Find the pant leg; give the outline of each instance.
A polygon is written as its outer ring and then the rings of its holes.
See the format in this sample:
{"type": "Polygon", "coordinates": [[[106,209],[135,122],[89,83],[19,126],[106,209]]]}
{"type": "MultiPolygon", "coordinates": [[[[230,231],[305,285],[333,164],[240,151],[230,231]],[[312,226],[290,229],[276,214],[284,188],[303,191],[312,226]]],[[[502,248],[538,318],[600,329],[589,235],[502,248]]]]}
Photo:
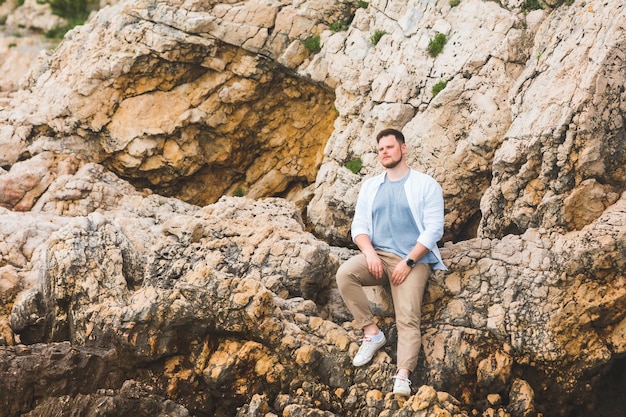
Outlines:
{"type": "Polygon", "coordinates": [[[347,307],[352,314],[358,327],[362,328],[370,324],[374,323],[374,318],[371,310],[370,303],[363,289],[364,286],[384,285],[388,283],[387,275],[380,279],[377,279],[369,272],[365,255],[361,253],[349,259],[340,266],[336,274],[336,279],[339,292],[347,307]]]}
{"type": "MultiPolygon", "coordinates": [[[[413,371],[416,366],[421,348],[421,313],[422,303],[426,285],[431,272],[431,268],[428,264],[418,263],[411,271],[405,281],[398,286],[392,285],[390,287],[393,300],[398,336],[397,357],[397,364],[398,368],[404,368],[413,371]]],[[[396,257],[394,266],[399,262],[403,261],[401,257],[396,257]]]]}

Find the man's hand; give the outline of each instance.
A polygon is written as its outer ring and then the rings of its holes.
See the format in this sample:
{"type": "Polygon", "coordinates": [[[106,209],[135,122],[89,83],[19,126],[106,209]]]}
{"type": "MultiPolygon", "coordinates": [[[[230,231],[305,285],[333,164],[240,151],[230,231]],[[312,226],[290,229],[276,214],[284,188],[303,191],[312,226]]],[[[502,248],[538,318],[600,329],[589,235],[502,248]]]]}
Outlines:
{"type": "Polygon", "coordinates": [[[405,261],[402,261],[397,264],[392,273],[392,275],[390,280],[392,285],[399,285],[405,281],[411,270],[411,266],[410,268],[405,261]]]}
{"type": "Polygon", "coordinates": [[[363,254],[365,255],[368,267],[368,271],[377,279],[381,279],[383,276],[383,265],[381,260],[374,248],[368,235],[362,234],[356,236],[354,240],[357,245],[363,254]]]}
{"type": "Polygon", "coordinates": [[[369,272],[377,279],[381,279],[383,276],[383,265],[381,259],[375,251],[365,254],[367,262],[369,272]]]}

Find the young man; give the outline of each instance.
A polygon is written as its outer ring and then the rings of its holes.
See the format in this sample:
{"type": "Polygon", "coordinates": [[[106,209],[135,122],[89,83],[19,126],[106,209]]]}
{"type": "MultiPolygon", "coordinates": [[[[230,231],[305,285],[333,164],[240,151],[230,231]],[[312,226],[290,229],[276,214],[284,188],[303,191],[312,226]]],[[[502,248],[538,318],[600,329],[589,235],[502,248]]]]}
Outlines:
{"type": "Polygon", "coordinates": [[[363,286],[389,285],[393,301],[398,335],[397,356],[397,372],[392,393],[407,396],[411,394],[409,375],[416,366],[421,346],[421,333],[420,329],[422,300],[426,284],[432,269],[446,269],[436,244],[443,236],[444,220],[444,206],[441,186],[431,177],[410,168],[407,164],[405,138],[399,130],[385,129],[377,134],[378,152],[379,159],[385,169],[383,173],[365,181],[360,189],[351,230],[353,239],[361,252],[348,260],[339,268],[336,277],[340,294],[364,335],[362,344],[353,360],[353,366],[362,366],[368,363],[374,355],[386,342],[386,338],[375,322],[363,286]]]}

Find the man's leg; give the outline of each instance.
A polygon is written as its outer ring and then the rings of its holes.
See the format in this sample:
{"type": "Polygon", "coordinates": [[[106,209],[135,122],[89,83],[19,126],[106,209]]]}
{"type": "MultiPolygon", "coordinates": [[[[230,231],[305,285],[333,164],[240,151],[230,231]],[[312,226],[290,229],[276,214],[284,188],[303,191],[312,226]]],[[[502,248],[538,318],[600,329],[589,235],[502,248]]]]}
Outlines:
{"type": "Polygon", "coordinates": [[[361,366],[369,362],[373,357],[377,350],[381,348],[386,342],[386,338],[375,323],[368,299],[363,289],[364,286],[368,286],[381,285],[387,281],[386,278],[380,279],[374,278],[368,269],[366,259],[363,254],[359,254],[351,258],[341,265],[336,274],[336,280],[340,294],[349,310],[352,314],[358,326],[363,329],[364,335],[363,342],[353,360],[353,366],[361,366]]]}
{"type": "MultiPolygon", "coordinates": [[[[421,348],[421,312],[423,296],[427,282],[431,272],[431,268],[428,264],[418,263],[412,270],[406,280],[399,286],[391,286],[392,297],[393,299],[398,335],[397,364],[399,370],[407,370],[411,373],[416,366],[421,348]]],[[[398,257],[399,262],[403,260],[398,257]]]]}
{"type": "Polygon", "coordinates": [[[364,286],[382,285],[387,279],[382,279],[378,280],[372,276],[368,269],[366,259],[363,254],[357,254],[342,264],[339,268],[336,274],[336,278],[338,289],[343,300],[355,319],[357,326],[363,328],[374,323],[374,318],[370,306],[369,301],[363,289],[364,286]]]}

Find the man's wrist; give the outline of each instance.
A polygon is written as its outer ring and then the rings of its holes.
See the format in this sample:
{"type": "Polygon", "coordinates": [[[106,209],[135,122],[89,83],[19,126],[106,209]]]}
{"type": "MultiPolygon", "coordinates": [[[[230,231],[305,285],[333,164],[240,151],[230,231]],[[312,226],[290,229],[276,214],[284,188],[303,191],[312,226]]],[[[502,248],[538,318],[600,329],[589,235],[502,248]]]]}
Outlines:
{"type": "Polygon", "coordinates": [[[415,261],[412,259],[408,257],[407,256],[404,260],[409,267],[412,268],[415,266],[415,261]]]}

